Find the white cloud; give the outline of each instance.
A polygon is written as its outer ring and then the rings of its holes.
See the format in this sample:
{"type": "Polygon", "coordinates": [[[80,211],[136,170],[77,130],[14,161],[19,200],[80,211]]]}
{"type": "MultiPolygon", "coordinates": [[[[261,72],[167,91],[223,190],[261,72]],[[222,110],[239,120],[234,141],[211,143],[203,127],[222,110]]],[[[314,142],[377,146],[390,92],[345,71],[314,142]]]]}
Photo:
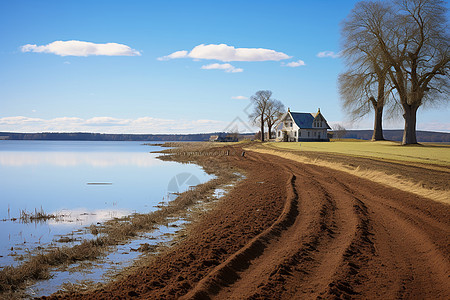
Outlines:
{"type": "Polygon", "coordinates": [[[287,63],[282,63],[282,66],[293,67],[297,67],[304,66],[306,65],[304,61],[302,60],[297,60],[299,61],[295,61],[287,63]]]}
{"type": "Polygon", "coordinates": [[[210,44],[208,45],[202,44],[193,48],[189,53],[184,50],[175,52],[169,55],[158,58],[160,60],[165,60],[177,58],[183,58],[187,57],[192,58],[195,60],[205,59],[210,60],[217,60],[225,62],[236,61],[278,61],[291,58],[291,57],[284,53],[269,49],[259,48],[237,48],[223,44],[210,44]]]}
{"type": "Polygon", "coordinates": [[[226,63],[225,64],[213,63],[214,64],[205,65],[200,68],[205,69],[216,69],[225,70],[225,72],[227,72],[232,73],[243,72],[243,69],[241,68],[236,68],[230,64],[226,63]]]}
{"type": "Polygon", "coordinates": [[[26,52],[49,53],[61,56],[89,56],[93,55],[116,56],[141,56],[140,52],[126,45],[115,43],[111,43],[99,44],[88,42],[73,40],[69,41],[56,41],[46,45],[38,46],[34,44],[28,44],[21,47],[21,52],[26,52]]]}
{"type": "Polygon", "coordinates": [[[232,96],[231,99],[241,100],[245,100],[249,98],[248,97],[242,96],[232,96]]]}
{"type": "Polygon", "coordinates": [[[188,55],[187,57],[188,51],[183,50],[181,51],[177,51],[169,55],[157,58],[158,60],[163,61],[172,59],[188,57],[188,55]]]}
{"type": "Polygon", "coordinates": [[[145,134],[172,133],[199,133],[221,131],[228,125],[228,122],[202,119],[198,120],[182,120],[164,119],[148,117],[142,117],[134,119],[125,119],[109,117],[95,117],[88,119],[73,117],[62,117],[50,119],[34,118],[19,116],[7,117],[0,118],[0,131],[15,132],[87,132],[110,133],[141,133],[145,134]]]}
{"type": "Polygon", "coordinates": [[[327,57],[336,58],[340,57],[341,53],[336,53],[332,51],[321,51],[323,52],[319,52],[316,56],[320,58],[325,58],[327,57]]]}
{"type": "Polygon", "coordinates": [[[120,119],[109,117],[95,117],[85,121],[85,125],[92,126],[122,126],[126,125],[130,123],[130,121],[126,119],[120,119]]]}

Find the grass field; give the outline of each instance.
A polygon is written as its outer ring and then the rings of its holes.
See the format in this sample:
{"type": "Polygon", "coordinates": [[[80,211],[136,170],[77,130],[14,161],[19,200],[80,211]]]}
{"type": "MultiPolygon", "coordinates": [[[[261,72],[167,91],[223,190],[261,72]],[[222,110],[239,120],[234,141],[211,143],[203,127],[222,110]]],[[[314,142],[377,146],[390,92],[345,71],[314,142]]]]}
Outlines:
{"type": "Polygon", "coordinates": [[[265,144],[265,146],[275,149],[285,149],[303,151],[309,151],[326,152],[350,155],[364,157],[369,157],[384,160],[391,160],[402,161],[450,166],[450,145],[430,144],[414,145],[402,146],[399,142],[383,141],[374,142],[358,140],[341,140],[329,142],[306,142],[294,143],[285,142],[265,144]]]}

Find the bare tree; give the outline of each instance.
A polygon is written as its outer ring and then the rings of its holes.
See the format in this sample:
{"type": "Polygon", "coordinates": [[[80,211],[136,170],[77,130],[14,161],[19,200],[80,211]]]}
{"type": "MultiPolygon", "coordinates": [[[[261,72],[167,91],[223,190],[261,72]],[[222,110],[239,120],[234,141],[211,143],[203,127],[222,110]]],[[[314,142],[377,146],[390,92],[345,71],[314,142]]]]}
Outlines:
{"type": "Polygon", "coordinates": [[[255,95],[251,96],[250,100],[251,100],[254,106],[254,110],[249,116],[250,121],[254,124],[260,126],[261,136],[261,141],[264,142],[264,126],[266,118],[267,109],[271,100],[272,92],[268,90],[260,90],[255,93],[255,95]]]}
{"type": "Polygon", "coordinates": [[[402,144],[410,144],[417,143],[416,134],[416,117],[418,108],[424,104],[435,102],[439,100],[448,101],[450,57],[449,50],[449,35],[447,29],[446,9],[442,0],[397,0],[390,4],[383,2],[374,2],[364,1],[357,3],[347,20],[346,24],[356,38],[363,39],[365,43],[372,45],[372,49],[376,49],[383,61],[384,65],[389,65],[388,76],[395,90],[396,95],[403,109],[403,115],[405,122],[402,144]]]}
{"type": "Polygon", "coordinates": [[[333,138],[338,139],[340,139],[339,140],[345,136],[347,132],[346,128],[342,125],[341,124],[337,124],[333,126],[333,138]]]}
{"type": "Polygon", "coordinates": [[[285,108],[282,102],[278,100],[274,99],[268,102],[265,114],[266,123],[268,128],[268,136],[269,140],[271,138],[272,130],[273,126],[278,122],[284,113],[285,108]]]}
{"type": "MultiPolygon", "coordinates": [[[[371,43],[370,39],[366,38],[366,32],[354,31],[353,24],[359,20],[354,20],[358,15],[354,14],[344,22],[341,33],[343,45],[342,55],[349,69],[341,74],[338,79],[339,89],[344,108],[354,121],[363,117],[373,110],[375,115],[372,140],[384,140],[382,125],[383,117],[383,110],[388,103],[390,90],[388,73],[390,65],[383,61],[381,53],[375,43],[371,43]]],[[[395,105],[390,106],[395,108],[395,105]]]]}

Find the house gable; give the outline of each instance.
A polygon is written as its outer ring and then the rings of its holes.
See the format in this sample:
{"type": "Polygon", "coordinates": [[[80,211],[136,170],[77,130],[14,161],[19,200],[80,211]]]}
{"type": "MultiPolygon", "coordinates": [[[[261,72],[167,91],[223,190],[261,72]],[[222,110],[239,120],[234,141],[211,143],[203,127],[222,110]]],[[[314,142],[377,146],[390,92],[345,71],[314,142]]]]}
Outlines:
{"type": "Polygon", "coordinates": [[[323,140],[328,140],[327,133],[327,129],[331,129],[327,122],[320,112],[320,108],[316,114],[310,113],[291,112],[289,109],[282,117],[276,127],[276,140],[280,141],[323,140]]]}
{"type": "Polygon", "coordinates": [[[317,113],[314,115],[313,126],[312,128],[322,128],[331,129],[331,128],[328,124],[326,120],[320,112],[320,108],[317,113]]]}

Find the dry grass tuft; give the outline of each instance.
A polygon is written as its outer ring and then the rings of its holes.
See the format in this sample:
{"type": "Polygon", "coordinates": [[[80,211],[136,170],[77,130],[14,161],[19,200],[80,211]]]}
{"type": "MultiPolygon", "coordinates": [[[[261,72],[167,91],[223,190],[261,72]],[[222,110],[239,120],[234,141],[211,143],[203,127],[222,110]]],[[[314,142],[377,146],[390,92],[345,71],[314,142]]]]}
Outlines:
{"type": "Polygon", "coordinates": [[[24,223],[39,222],[43,222],[48,220],[57,218],[57,216],[52,214],[48,214],[44,212],[44,211],[41,206],[40,210],[36,209],[35,208],[34,212],[29,212],[25,210],[21,210],[19,220],[24,223]]]}

